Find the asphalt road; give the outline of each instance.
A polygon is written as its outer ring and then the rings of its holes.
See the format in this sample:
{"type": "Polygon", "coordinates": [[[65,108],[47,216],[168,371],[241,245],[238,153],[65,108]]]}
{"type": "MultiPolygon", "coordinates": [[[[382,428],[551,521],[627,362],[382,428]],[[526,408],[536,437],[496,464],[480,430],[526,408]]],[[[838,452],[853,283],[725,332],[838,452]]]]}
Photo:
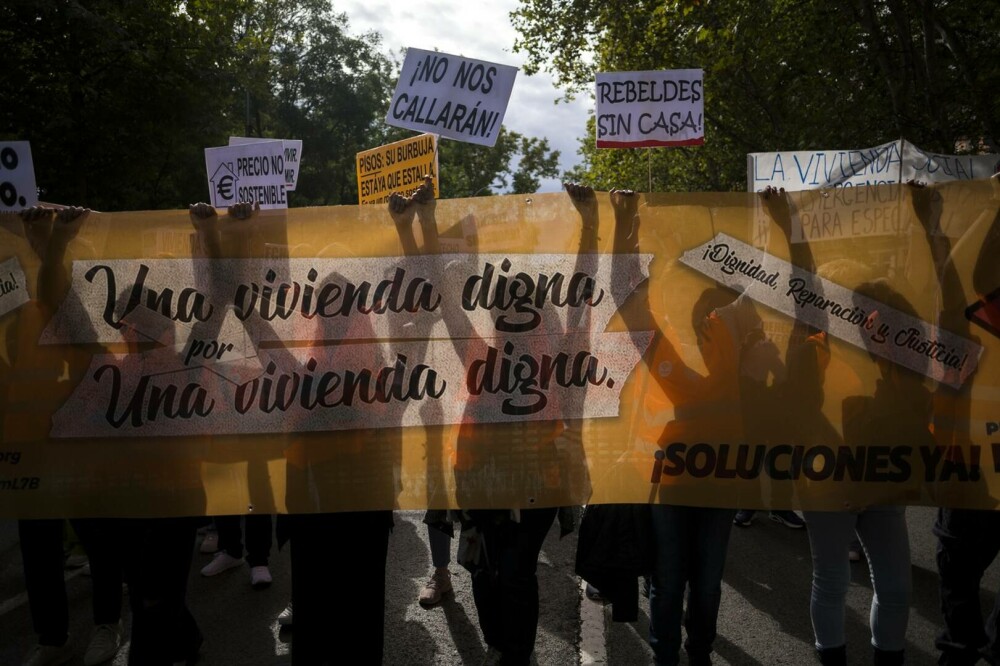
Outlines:
{"type": "MultiPolygon", "coordinates": [[[[807,535],[768,521],[765,513],[759,513],[752,528],[734,528],[729,551],[715,657],[716,665],[814,664],[808,607],[811,567],[807,535]]],[[[434,609],[421,608],[416,596],[431,568],[425,527],[420,523],[421,512],[397,512],[386,574],[385,665],[480,664],[485,656],[467,573],[452,566],[455,593],[434,609]]],[[[648,607],[642,606],[638,623],[612,624],[609,609],[584,599],[579,579],[573,574],[575,536],[560,540],[554,527],[540,557],[541,613],[535,659],[540,666],[580,664],[634,665],[653,662],[646,641],[648,607]]],[[[189,585],[189,603],[206,637],[200,663],[209,666],[252,666],[290,663],[290,643],[294,630],[280,630],[275,619],[288,600],[290,585],[287,552],[272,553],[273,586],[265,591],[250,589],[248,569],[235,569],[214,578],[202,578],[197,571],[209,556],[197,555],[189,585]]],[[[914,593],[911,606],[907,650],[908,664],[929,665],[937,661],[932,641],[940,626],[931,508],[910,508],[908,514],[913,560],[914,593]]],[[[0,665],[18,665],[34,643],[23,581],[14,522],[0,522],[0,665]]],[[[868,618],[871,590],[866,564],[856,564],[848,599],[847,622],[849,653],[860,663],[870,663],[868,618]]],[[[67,572],[72,640],[80,655],[69,664],[80,665],[92,626],[88,578],[77,571],[67,572]]],[[[1000,567],[994,564],[983,583],[983,602],[990,605],[1000,582],[1000,567]]],[[[349,614],[352,599],[332,599],[349,614]]],[[[125,666],[125,650],[111,663],[125,666]]]]}

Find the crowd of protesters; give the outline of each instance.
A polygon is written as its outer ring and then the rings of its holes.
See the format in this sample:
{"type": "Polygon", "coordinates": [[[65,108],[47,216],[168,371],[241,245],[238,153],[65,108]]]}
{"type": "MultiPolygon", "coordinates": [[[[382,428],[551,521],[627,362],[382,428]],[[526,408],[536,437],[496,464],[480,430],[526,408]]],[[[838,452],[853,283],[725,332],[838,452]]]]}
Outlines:
{"type": "MultiPolygon", "coordinates": [[[[853,443],[828,422],[821,408],[830,353],[825,331],[797,322],[784,358],[762,331],[761,320],[747,296],[717,287],[704,290],[690,316],[706,372],[691,368],[650,310],[647,290],[637,293],[641,306],[622,309],[629,329],[655,333],[642,359],[651,367],[671,370],[650,373],[677,410],[664,435],[672,441],[787,441],[838,446],[853,443]],[[767,399],[792,402],[803,417],[791,423],[761,421],[767,399]]],[[[198,529],[202,531],[201,551],[215,556],[200,572],[207,577],[248,564],[255,589],[270,585],[271,517],[254,515],[241,527],[239,517],[196,518],[71,520],[90,560],[95,630],[83,660],[89,666],[110,661],[123,645],[122,584],[127,583],[131,608],[130,666],[193,664],[204,639],[185,599],[198,529]]],[[[392,512],[341,511],[335,496],[323,496],[344,460],[317,455],[324,441],[305,438],[289,466],[289,509],[302,511],[277,519],[278,545],[291,541],[292,597],[277,622],[294,628],[291,659],[299,666],[343,663],[344,645],[351,645],[351,663],[382,663],[385,572],[392,512]],[[329,601],[338,593],[354,600],[348,614],[339,614],[329,601]]],[[[638,551],[627,554],[633,564],[623,579],[588,563],[590,596],[622,602],[622,619],[634,619],[634,598],[643,587],[650,606],[649,639],[657,665],[679,665],[682,648],[693,666],[710,664],[722,595],[722,579],[731,528],[751,525],[754,511],[652,503],[648,506],[587,507],[578,561],[592,563],[596,548],[609,544],[592,533],[619,534],[624,523],[639,524],[638,551]]],[[[468,569],[488,662],[510,666],[530,664],[537,631],[539,592],[536,570],[542,542],[560,512],[556,507],[482,509],[462,500],[464,479],[488,458],[482,442],[516,439],[543,449],[575,425],[558,421],[482,425],[470,417],[458,436],[458,457],[466,466],[455,470],[459,510],[427,513],[433,569],[418,602],[431,607],[451,592],[451,539],[456,533],[464,546],[457,559],[468,569]]],[[[903,664],[911,592],[909,543],[904,507],[872,506],[837,512],[772,511],[770,518],[796,530],[807,526],[814,567],[810,603],[817,658],[823,664],[903,664]],[[871,654],[848,655],[843,625],[852,554],[862,553],[869,563],[874,594],[871,605],[871,654]]],[[[944,628],[936,644],[942,664],[1000,663],[1000,606],[984,621],[978,587],[986,569],[1000,551],[1000,512],[941,508],[935,527],[944,628]]],[[[75,657],[68,639],[68,612],[63,576],[64,520],[20,520],[19,529],[30,606],[38,644],[24,660],[25,666],[65,663],[75,657]]],[[[934,410],[954,396],[930,394],[921,374],[872,355],[878,371],[878,385],[852,418],[851,435],[860,441],[935,445],[934,410]]],[[[37,341],[46,313],[66,287],[64,253],[88,211],[72,208],[55,211],[36,208],[22,214],[26,235],[41,258],[39,300],[19,316],[17,339],[37,341]]],[[[440,250],[432,184],[428,181],[410,196],[392,195],[388,207],[405,254],[435,256],[440,250]],[[413,230],[414,220],[421,229],[419,244],[413,230]]],[[[640,260],[638,198],[632,191],[612,190],[614,270],[630,274],[640,260]]],[[[590,187],[565,186],[581,218],[580,262],[596,252],[598,223],[595,196],[590,187]]],[[[1000,236],[999,214],[974,272],[976,292],[983,298],[1000,286],[993,262],[1000,236]]],[[[855,292],[915,316],[915,310],[888,280],[871,278],[854,285],[855,292]]],[[[192,220],[210,257],[217,243],[214,210],[200,203],[191,207],[192,220]]],[[[445,318],[458,355],[467,358],[482,343],[459,316],[445,318]]],[[[790,234],[791,219],[784,193],[768,189],[760,195],[775,227],[790,234]]],[[[792,244],[792,264],[811,272],[821,272],[805,244],[792,244]]],[[[39,358],[27,359],[11,349],[9,375],[40,371],[39,358]]],[[[229,214],[240,220],[254,216],[251,206],[240,203],[229,214]]],[[[918,204],[914,208],[931,237],[935,223],[918,204]]],[[[624,557],[623,553],[600,552],[600,558],[624,557]]],[[[63,372],[58,362],[46,371],[63,372]]]]}

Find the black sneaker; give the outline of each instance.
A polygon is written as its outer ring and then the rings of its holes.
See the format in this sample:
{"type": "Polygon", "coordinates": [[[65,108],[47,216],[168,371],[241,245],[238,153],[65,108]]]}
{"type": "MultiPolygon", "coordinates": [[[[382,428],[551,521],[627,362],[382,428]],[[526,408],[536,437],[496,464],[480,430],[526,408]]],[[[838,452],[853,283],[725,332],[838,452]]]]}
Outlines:
{"type": "Polygon", "coordinates": [[[794,512],[789,510],[782,511],[770,511],[770,519],[791,529],[803,529],[806,525],[805,521],[794,512]]]}
{"type": "Polygon", "coordinates": [[[742,527],[748,527],[752,524],[755,513],[753,510],[741,510],[736,513],[733,522],[734,525],[742,527]]]}

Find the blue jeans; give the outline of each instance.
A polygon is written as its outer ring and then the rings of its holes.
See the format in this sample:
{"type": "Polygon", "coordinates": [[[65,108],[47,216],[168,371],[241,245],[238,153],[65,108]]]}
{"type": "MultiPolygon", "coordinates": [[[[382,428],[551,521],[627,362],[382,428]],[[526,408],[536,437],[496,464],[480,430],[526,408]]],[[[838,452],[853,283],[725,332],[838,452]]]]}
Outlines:
{"type": "Polygon", "coordinates": [[[870,615],[873,646],[881,650],[896,651],[904,649],[911,592],[911,572],[908,534],[905,519],[905,507],[875,506],[860,513],[842,512],[806,512],[813,560],[813,578],[810,608],[817,648],[823,649],[840,647],[845,644],[845,601],[851,578],[848,548],[856,533],[860,539],[868,559],[874,595],[870,615]]]}
{"type": "Polygon", "coordinates": [[[657,505],[651,507],[655,550],[654,566],[650,591],[650,622],[649,639],[657,664],[661,666],[676,666],[679,662],[682,619],[687,632],[687,639],[683,645],[692,659],[705,659],[712,651],[721,599],[721,583],[735,510],[695,507],[657,505]],[[687,614],[683,612],[685,589],[688,597],[687,614]]]}

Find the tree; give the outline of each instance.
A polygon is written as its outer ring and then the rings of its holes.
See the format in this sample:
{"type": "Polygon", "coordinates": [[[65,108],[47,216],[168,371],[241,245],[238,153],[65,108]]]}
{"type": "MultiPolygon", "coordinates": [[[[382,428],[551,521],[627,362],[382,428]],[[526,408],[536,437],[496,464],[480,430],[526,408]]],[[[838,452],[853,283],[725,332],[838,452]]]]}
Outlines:
{"type": "Polygon", "coordinates": [[[570,95],[591,87],[595,72],[699,67],[705,70],[706,146],[694,149],[596,150],[591,131],[580,147],[586,163],[573,174],[603,188],[651,181],[657,190],[743,189],[745,182],[745,154],[751,152],[790,149],[865,147],[903,136],[928,149],[952,153],[957,138],[996,138],[1000,104],[1000,62],[996,57],[1000,43],[1000,16],[966,0],[851,0],[841,3],[789,0],[764,3],[751,0],[641,0],[622,12],[620,4],[606,0],[522,0],[512,18],[521,35],[515,47],[528,55],[527,73],[543,69],[553,72],[570,95]]]}
{"type": "MultiPolygon", "coordinates": [[[[358,202],[354,154],[401,136],[383,122],[395,81],[394,64],[383,54],[378,34],[351,35],[346,16],[333,12],[331,0],[162,0],[158,2],[121,2],[113,0],[16,0],[0,4],[0,50],[5,56],[0,72],[0,139],[29,139],[44,200],[111,210],[175,208],[206,198],[203,148],[227,144],[230,135],[302,139],[304,144],[297,189],[290,199],[292,205],[352,204],[358,202]]],[[[513,185],[515,191],[537,190],[540,177],[555,177],[558,154],[549,150],[547,141],[505,132],[492,150],[443,140],[441,164],[448,196],[484,194],[513,185]]]]}
{"type": "Polygon", "coordinates": [[[444,139],[439,141],[439,162],[441,189],[440,195],[444,198],[484,196],[511,188],[512,193],[532,193],[540,189],[540,178],[555,178],[558,174],[559,151],[550,151],[547,139],[530,138],[502,127],[495,146],[489,147],[444,139]]]}
{"type": "Polygon", "coordinates": [[[0,116],[5,137],[31,140],[37,179],[46,200],[113,210],[173,206],[206,195],[202,147],[215,144],[230,124],[223,110],[230,103],[222,71],[215,67],[211,32],[183,12],[183,2],[127,3],[104,1],[80,2],[50,0],[39,2],[18,1],[0,6],[0,51],[5,54],[5,65],[0,71],[0,116]]]}

